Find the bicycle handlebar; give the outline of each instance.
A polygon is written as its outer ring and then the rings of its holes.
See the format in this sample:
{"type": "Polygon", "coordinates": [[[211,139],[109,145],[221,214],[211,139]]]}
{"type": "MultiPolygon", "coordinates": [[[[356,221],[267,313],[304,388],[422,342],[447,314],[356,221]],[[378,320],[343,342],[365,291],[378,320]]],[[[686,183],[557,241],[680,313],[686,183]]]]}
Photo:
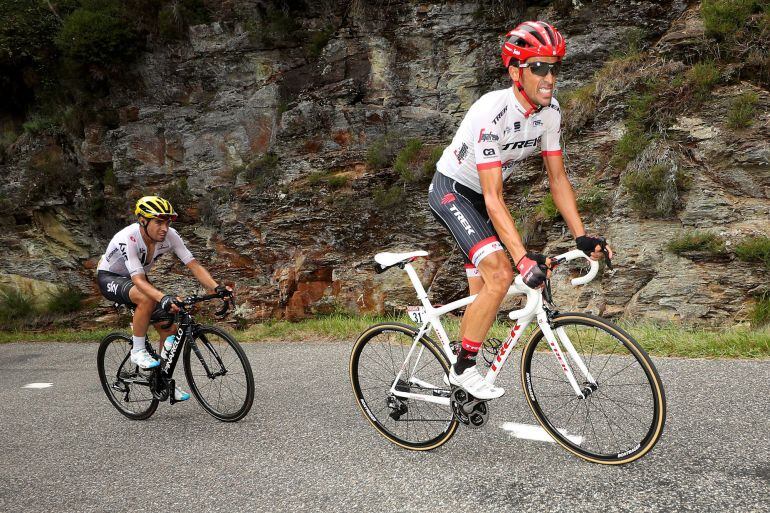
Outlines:
{"type": "Polygon", "coordinates": [[[576,249],[553,257],[554,263],[558,265],[558,264],[580,258],[583,258],[589,261],[590,269],[588,273],[584,275],[571,280],[571,284],[575,286],[585,284],[593,280],[597,275],[599,268],[599,262],[591,259],[581,250],[576,249]]]}

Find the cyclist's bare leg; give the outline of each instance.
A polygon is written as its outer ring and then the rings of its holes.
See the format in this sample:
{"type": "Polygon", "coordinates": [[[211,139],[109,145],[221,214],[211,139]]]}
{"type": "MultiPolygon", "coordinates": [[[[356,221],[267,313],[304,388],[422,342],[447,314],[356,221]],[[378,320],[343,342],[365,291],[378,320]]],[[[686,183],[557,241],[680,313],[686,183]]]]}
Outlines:
{"type": "MultiPolygon", "coordinates": [[[[480,275],[475,277],[468,277],[469,295],[474,295],[479,293],[484,284],[483,278],[480,275]]],[[[461,324],[460,329],[460,335],[461,339],[465,334],[463,329],[465,324],[461,324]]]]}
{"type": "MultiPolygon", "coordinates": [[[[497,251],[488,255],[480,262],[478,267],[482,276],[481,280],[482,284],[473,303],[468,306],[463,317],[460,330],[464,337],[474,341],[481,342],[485,339],[487,334],[495,319],[498,310],[514,278],[513,270],[507,255],[504,251],[497,251]]],[[[469,279],[469,288],[471,285],[471,279],[469,279]]],[[[475,281],[479,279],[471,278],[475,281]]]]}
{"type": "Polygon", "coordinates": [[[129,291],[129,298],[136,306],[134,313],[132,324],[133,335],[139,337],[145,337],[149,328],[151,315],[155,307],[157,302],[137,289],[136,287],[132,287],[129,291]]]}

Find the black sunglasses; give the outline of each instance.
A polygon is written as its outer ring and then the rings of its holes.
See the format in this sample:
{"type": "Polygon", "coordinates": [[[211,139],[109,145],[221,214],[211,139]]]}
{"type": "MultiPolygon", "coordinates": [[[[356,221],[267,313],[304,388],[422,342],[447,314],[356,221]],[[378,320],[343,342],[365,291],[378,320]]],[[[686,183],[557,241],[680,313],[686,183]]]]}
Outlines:
{"type": "Polygon", "coordinates": [[[521,68],[530,68],[533,73],[538,76],[542,77],[546,77],[549,72],[555,77],[559,74],[561,66],[561,60],[554,63],[550,63],[539,61],[533,61],[535,62],[523,63],[518,66],[521,68]]]}

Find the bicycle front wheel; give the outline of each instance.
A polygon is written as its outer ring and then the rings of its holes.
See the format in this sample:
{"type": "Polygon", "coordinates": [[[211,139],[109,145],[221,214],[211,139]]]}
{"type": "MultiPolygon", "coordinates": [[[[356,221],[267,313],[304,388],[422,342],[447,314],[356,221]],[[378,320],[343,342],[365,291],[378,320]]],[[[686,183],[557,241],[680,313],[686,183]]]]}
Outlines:
{"type": "Polygon", "coordinates": [[[552,328],[561,350],[559,355],[555,355],[541,329],[536,328],[522,352],[521,379],[527,401],[538,421],[554,440],[572,453],[588,461],[604,464],[624,464],[634,461],[649,452],[661,436],[665,420],[666,404],[663,386],[654,365],[646,353],[630,335],[612,323],[596,316],[570,313],[554,316],[552,328]],[[582,393],[578,394],[568,380],[565,369],[570,369],[582,393]]]}
{"type": "Polygon", "coordinates": [[[101,384],[109,400],[120,413],[133,420],[143,420],[148,418],[157,410],[158,400],[154,398],[150,388],[149,377],[151,371],[143,371],[130,361],[130,354],[133,344],[131,338],[121,333],[111,333],[101,341],[97,355],[97,365],[101,384]]]}
{"type": "Polygon", "coordinates": [[[363,414],[378,431],[389,440],[401,447],[413,450],[429,450],[438,447],[450,439],[459,425],[450,406],[450,386],[444,381],[449,371],[449,363],[443,353],[432,340],[424,336],[414,345],[417,330],[410,326],[398,323],[386,323],[372,326],[359,337],[352,350],[349,367],[350,378],[355,396],[363,414]]]}
{"type": "Polygon", "coordinates": [[[240,420],[248,414],[253,402],[255,391],[254,379],[250,363],[240,344],[224,331],[216,327],[205,326],[198,329],[195,333],[194,338],[186,343],[183,355],[185,374],[193,394],[204,409],[219,421],[232,422],[240,420]]]}

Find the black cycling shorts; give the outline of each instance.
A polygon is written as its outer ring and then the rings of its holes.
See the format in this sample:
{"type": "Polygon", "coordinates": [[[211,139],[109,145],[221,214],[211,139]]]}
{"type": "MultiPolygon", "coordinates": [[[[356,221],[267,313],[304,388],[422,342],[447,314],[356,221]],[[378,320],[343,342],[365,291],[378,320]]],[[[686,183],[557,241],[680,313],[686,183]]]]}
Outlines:
{"type": "Polygon", "coordinates": [[[487,212],[483,196],[469,188],[440,173],[436,172],[430,185],[428,196],[430,208],[437,220],[449,230],[464,254],[468,276],[478,276],[477,267],[480,261],[493,252],[504,250],[487,212]]]}
{"type": "MultiPolygon", "coordinates": [[[[97,279],[101,293],[104,297],[113,302],[134,308],[137,306],[130,301],[129,291],[134,285],[130,277],[124,276],[106,271],[98,271],[97,275],[97,279]]],[[[163,310],[158,303],[152,313],[151,318],[152,322],[171,318],[171,315],[163,310]]]]}

